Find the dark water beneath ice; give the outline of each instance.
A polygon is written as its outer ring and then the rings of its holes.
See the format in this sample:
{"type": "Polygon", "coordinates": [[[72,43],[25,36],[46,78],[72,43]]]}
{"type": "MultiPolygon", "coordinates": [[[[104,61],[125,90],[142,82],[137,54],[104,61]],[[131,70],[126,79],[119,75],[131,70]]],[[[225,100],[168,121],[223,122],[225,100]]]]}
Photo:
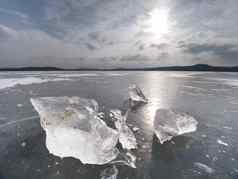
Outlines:
{"type": "Polygon", "coordinates": [[[123,103],[128,97],[128,85],[137,84],[149,99],[149,104],[137,109],[129,114],[128,123],[132,126],[136,126],[141,129],[135,133],[139,144],[139,149],[132,152],[137,156],[137,170],[124,166],[118,166],[119,172],[118,179],[238,179],[238,73],[202,73],[168,72],[55,72],[28,72],[16,73],[10,72],[8,73],[0,73],[0,179],[100,179],[100,172],[108,166],[84,165],[78,160],[71,158],[61,159],[48,153],[45,144],[45,132],[40,128],[39,119],[29,101],[30,97],[57,96],[78,96],[96,99],[101,106],[102,110],[116,108],[122,109],[123,103]],[[198,128],[196,132],[177,137],[161,146],[152,132],[152,124],[154,113],[157,108],[172,108],[192,114],[199,122],[198,128]],[[215,172],[207,173],[205,169],[195,164],[200,163],[210,167],[215,172]]]}

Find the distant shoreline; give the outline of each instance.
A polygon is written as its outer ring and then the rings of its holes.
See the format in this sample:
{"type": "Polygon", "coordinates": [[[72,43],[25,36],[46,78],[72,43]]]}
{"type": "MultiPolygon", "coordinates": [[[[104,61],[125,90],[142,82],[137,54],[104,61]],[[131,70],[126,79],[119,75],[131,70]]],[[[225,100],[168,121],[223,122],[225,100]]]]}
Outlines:
{"type": "Polygon", "coordinates": [[[217,66],[211,66],[204,64],[196,64],[198,65],[186,66],[176,66],[162,67],[158,67],[138,68],[113,68],[109,69],[93,68],[87,68],[79,69],[81,68],[72,69],[68,69],[53,67],[29,67],[9,68],[0,68],[0,72],[3,71],[187,71],[214,72],[238,72],[238,66],[231,67],[217,66]]]}

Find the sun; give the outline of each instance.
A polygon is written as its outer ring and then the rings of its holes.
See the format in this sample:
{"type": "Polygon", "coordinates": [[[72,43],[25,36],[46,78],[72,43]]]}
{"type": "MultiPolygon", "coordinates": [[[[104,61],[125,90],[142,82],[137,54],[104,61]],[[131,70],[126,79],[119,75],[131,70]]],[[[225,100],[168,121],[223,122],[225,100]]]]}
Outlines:
{"type": "Polygon", "coordinates": [[[152,10],[149,14],[149,18],[146,20],[145,24],[146,24],[145,28],[145,32],[152,33],[155,35],[160,36],[161,36],[168,33],[169,31],[169,11],[170,10],[161,8],[162,9],[156,9],[152,10]]]}

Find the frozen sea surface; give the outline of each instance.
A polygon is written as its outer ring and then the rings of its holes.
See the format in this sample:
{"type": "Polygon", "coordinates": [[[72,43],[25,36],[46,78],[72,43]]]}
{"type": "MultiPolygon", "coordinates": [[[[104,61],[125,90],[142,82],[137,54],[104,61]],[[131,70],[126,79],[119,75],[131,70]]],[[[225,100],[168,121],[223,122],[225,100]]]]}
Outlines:
{"type": "Polygon", "coordinates": [[[111,166],[84,165],[78,160],[71,158],[61,159],[50,154],[47,150],[45,144],[45,134],[40,125],[38,116],[30,102],[30,98],[49,96],[77,96],[96,99],[101,107],[100,111],[107,109],[121,109],[125,100],[128,99],[128,87],[132,84],[137,84],[142,90],[149,101],[146,105],[139,107],[128,114],[127,123],[131,129],[136,128],[135,134],[139,148],[133,152],[137,159],[137,168],[133,169],[126,166],[117,165],[118,172],[117,179],[203,179],[238,179],[238,173],[238,91],[238,73],[166,72],[5,72],[0,74],[0,179],[24,179],[28,178],[41,179],[99,179],[101,172],[111,166]],[[158,141],[153,132],[153,119],[157,108],[174,109],[188,113],[195,117],[199,124],[196,132],[176,137],[162,145],[158,141]]]}

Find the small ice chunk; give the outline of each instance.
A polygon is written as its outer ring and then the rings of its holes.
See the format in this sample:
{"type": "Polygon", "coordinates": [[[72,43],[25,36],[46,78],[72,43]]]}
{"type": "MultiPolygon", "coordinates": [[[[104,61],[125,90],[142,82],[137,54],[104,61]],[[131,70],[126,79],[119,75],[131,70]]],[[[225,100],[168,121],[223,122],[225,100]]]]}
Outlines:
{"type": "Polygon", "coordinates": [[[182,113],[174,110],[166,109],[158,109],[156,112],[155,118],[154,121],[154,129],[155,133],[159,140],[162,145],[165,141],[168,141],[172,139],[175,136],[181,135],[185,133],[188,133],[196,131],[198,122],[195,119],[195,118],[185,113],[182,113]]]}
{"type": "Polygon", "coordinates": [[[143,93],[139,87],[134,84],[135,85],[131,85],[129,88],[129,99],[130,99],[132,103],[132,107],[138,104],[144,103],[148,103],[148,100],[143,93]]]}
{"type": "Polygon", "coordinates": [[[219,139],[217,139],[217,143],[225,146],[228,146],[228,144],[223,141],[219,139]]]}
{"type": "Polygon", "coordinates": [[[21,145],[23,147],[27,146],[26,145],[26,142],[22,142],[21,145]]]}
{"type": "Polygon", "coordinates": [[[24,106],[21,104],[17,104],[17,108],[18,107],[20,108],[24,106]]]}
{"type": "Polygon", "coordinates": [[[115,165],[111,166],[103,170],[100,175],[101,179],[117,179],[117,175],[119,174],[119,171],[115,165]]]}
{"type": "Polygon", "coordinates": [[[40,115],[40,120],[42,128],[46,131],[46,145],[50,153],[51,153],[62,158],[65,157],[73,157],[81,160],[82,163],[87,164],[104,164],[108,163],[117,157],[119,152],[116,146],[118,139],[119,135],[117,131],[107,126],[105,122],[98,117],[98,104],[95,100],[82,98],[78,97],[43,97],[39,98],[30,99],[35,109],[40,115]]]}
{"type": "Polygon", "coordinates": [[[209,173],[207,174],[211,174],[214,173],[214,169],[213,169],[210,167],[204,164],[199,162],[195,162],[194,165],[196,167],[204,172],[209,173]]]}
{"type": "Polygon", "coordinates": [[[117,109],[113,109],[115,110],[110,110],[110,115],[114,122],[116,128],[119,132],[119,141],[122,145],[123,149],[128,149],[128,150],[137,148],[137,144],[136,139],[134,134],[128,126],[127,127],[126,120],[126,116],[123,116],[121,111],[117,109]]]}
{"type": "Polygon", "coordinates": [[[135,132],[136,132],[141,128],[135,127],[134,127],[131,129],[135,132]]]}

